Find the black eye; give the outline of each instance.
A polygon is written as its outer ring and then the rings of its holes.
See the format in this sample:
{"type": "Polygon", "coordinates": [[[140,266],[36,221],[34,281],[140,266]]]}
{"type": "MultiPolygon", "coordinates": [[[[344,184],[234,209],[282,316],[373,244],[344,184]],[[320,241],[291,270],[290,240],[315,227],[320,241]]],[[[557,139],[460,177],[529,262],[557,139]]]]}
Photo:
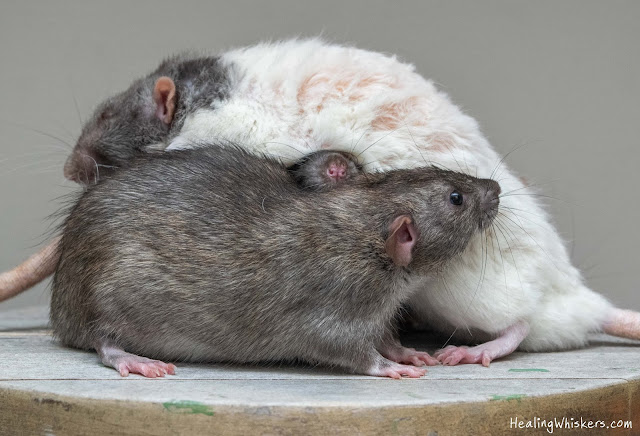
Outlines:
{"type": "Polygon", "coordinates": [[[450,195],[450,202],[454,205],[458,206],[463,204],[463,195],[456,191],[453,191],[450,195]]]}

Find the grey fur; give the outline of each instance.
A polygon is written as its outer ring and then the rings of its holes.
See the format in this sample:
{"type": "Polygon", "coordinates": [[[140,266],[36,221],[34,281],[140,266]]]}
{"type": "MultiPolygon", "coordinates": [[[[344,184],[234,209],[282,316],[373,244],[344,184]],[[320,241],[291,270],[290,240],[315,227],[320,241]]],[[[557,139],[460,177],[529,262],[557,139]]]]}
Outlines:
{"type": "Polygon", "coordinates": [[[88,350],[108,341],[129,352],[163,360],[240,362],[299,361],[334,366],[361,373],[391,363],[375,351],[385,347],[402,303],[408,298],[413,282],[437,271],[464,249],[470,238],[491,221],[498,203],[487,206],[485,196],[499,193],[498,183],[431,167],[367,175],[327,192],[302,191],[281,163],[252,155],[235,147],[210,147],[138,158],[127,168],[89,188],[80,198],[63,225],[59,264],[53,281],[51,320],[55,336],[67,345],[88,350]],[[411,217],[419,233],[411,262],[406,268],[395,265],[385,249],[390,223],[403,213],[411,217]],[[465,195],[464,206],[452,206],[448,196],[454,188],[465,195]]]}

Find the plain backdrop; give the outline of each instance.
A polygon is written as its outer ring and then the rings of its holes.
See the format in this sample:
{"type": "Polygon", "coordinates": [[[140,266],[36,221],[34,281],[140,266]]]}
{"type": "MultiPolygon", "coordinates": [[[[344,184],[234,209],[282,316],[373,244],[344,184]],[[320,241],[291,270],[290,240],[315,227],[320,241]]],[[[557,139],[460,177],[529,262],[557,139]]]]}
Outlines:
{"type": "MultiPolygon", "coordinates": [[[[399,55],[401,59],[415,64],[420,73],[432,79],[479,122],[492,144],[503,154],[517,148],[507,159],[512,168],[542,188],[558,227],[590,285],[622,307],[639,309],[640,183],[640,140],[640,1],[374,1],[201,1],[52,1],[24,2],[2,0],[0,11],[0,270],[10,269],[36,250],[57,221],[47,217],[61,207],[64,196],[78,188],[63,178],[61,169],[82,124],[100,100],[125,88],[135,78],[151,71],[164,56],[183,50],[199,48],[216,52],[266,39],[322,35],[328,40],[399,55]]],[[[48,302],[47,286],[42,285],[1,305],[1,309],[48,302]]]]}

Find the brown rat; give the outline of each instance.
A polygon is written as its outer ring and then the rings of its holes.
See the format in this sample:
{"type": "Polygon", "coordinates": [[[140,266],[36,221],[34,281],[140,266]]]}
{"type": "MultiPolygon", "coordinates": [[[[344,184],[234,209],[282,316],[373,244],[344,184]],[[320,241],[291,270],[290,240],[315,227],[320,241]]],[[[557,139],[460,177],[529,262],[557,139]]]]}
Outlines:
{"type": "Polygon", "coordinates": [[[418,280],[436,272],[465,248],[470,238],[490,223],[497,211],[498,183],[431,167],[366,175],[327,193],[301,190],[283,164],[233,147],[209,147],[136,159],[132,166],[100,181],[81,196],[63,225],[59,260],[52,288],[51,319],[55,336],[68,346],[97,350],[104,364],[115,368],[123,375],[133,372],[152,377],[174,372],[174,366],[148,358],[170,361],[227,362],[299,361],[343,368],[352,372],[393,377],[423,375],[425,370],[393,362],[434,364],[428,355],[401,347],[393,338],[394,320],[418,280]]]}

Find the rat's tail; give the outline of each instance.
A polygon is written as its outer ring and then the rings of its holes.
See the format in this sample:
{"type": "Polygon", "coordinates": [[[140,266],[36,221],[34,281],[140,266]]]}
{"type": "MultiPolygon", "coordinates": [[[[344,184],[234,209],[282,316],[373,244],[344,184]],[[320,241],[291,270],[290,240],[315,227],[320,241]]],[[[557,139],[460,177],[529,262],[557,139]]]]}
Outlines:
{"type": "Polygon", "coordinates": [[[626,338],[640,340],[640,313],[616,308],[612,310],[608,320],[602,326],[604,332],[611,335],[626,338]]]}
{"type": "Polygon", "coordinates": [[[49,276],[55,271],[59,258],[59,253],[58,246],[61,238],[58,236],[38,252],[30,257],[18,266],[9,271],[0,274],[0,301],[8,299],[35,285],[49,276]]]}

